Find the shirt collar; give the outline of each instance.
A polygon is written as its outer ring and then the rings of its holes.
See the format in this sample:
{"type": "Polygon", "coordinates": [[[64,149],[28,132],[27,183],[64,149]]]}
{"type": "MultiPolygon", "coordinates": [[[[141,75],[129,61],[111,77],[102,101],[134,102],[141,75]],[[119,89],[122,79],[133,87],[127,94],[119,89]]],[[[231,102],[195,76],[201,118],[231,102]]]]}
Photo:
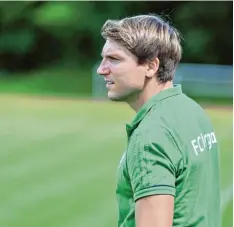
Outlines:
{"type": "Polygon", "coordinates": [[[171,88],[166,89],[160,92],[152,97],[145,103],[143,105],[139,110],[136,115],[132,122],[130,124],[126,124],[126,130],[129,138],[132,133],[137,127],[141,121],[154,105],[162,100],[182,93],[182,90],[181,85],[177,84],[179,85],[175,85],[171,88]]]}

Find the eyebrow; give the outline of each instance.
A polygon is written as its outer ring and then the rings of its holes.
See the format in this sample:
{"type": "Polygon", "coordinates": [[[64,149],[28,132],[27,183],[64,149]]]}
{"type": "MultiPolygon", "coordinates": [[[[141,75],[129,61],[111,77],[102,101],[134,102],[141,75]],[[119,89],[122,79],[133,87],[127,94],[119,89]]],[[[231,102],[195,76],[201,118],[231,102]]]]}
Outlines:
{"type": "Polygon", "coordinates": [[[117,53],[113,52],[114,53],[111,52],[106,54],[101,53],[101,57],[105,57],[103,56],[107,57],[111,57],[115,56],[116,57],[120,57],[117,53]]]}

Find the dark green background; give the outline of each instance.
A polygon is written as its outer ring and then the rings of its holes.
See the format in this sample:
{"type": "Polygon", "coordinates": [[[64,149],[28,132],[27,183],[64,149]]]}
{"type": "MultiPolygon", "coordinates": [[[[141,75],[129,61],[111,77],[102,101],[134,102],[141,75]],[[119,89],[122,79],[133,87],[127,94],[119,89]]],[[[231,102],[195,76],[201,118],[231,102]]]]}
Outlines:
{"type": "Polygon", "coordinates": [[[118,19],[123,17],[146,13],[155,13],[160,15],[181,31],[182,37],[183,54],[182,63],[196,63],[232,65],[233,59],[233,25],[233,5],[232,1],[208,2],[200,1],[196,2],[168,1],[163,2],[157,1],[136,1],[104,1],[62,2],[50,1],[4,2],[0,1],[0,92],[15,92],[65,95],[90,96],[91,92],[91,83],[92,69],[95,63],[100,60],[100,53],[104,41],[100,35],[101,26],[108,18],[118,19]]]}

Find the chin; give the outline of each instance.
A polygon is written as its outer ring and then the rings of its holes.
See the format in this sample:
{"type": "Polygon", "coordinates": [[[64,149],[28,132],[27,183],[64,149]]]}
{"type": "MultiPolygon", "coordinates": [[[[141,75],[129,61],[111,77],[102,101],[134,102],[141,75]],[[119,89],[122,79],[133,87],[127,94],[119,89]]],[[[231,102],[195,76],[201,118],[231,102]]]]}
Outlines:
{"type": "Polygon", "coordinates": [[[108,92],[108,99],[112,101],[121,102],[125,102],[127,100],[127,96],[123,95],[120,95],[114,94],[110,92],[108,92]]]}

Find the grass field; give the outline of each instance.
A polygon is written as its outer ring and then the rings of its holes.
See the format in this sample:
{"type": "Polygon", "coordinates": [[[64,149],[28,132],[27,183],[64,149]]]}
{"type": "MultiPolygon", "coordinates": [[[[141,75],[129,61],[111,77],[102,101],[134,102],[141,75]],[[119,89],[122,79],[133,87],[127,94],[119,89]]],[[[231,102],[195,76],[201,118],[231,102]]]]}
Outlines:
{"type": "MultiPolygon", "coordinates": [[[[125,123],[129,123],[134,115],[130,108],[124,104],[105,102],[96,102],[77,100],[63,100],[43,98],[0,95],[0,136],[1,146],[0,159],[1,165],[0,178],[1,182],[0,193],[0,227],[109,227],[116,226],[117,217],[115,195],[115,173],[117,164],[126,144],[125,123]]],[[[211,117],[217,133],[217,137],[221,144],[221,175],[222,193],[223,227],[232,227],[232,163],[233,159],[232,132],[232,111],[220,108],[213,108],[206,110],[211,117]]]]}

